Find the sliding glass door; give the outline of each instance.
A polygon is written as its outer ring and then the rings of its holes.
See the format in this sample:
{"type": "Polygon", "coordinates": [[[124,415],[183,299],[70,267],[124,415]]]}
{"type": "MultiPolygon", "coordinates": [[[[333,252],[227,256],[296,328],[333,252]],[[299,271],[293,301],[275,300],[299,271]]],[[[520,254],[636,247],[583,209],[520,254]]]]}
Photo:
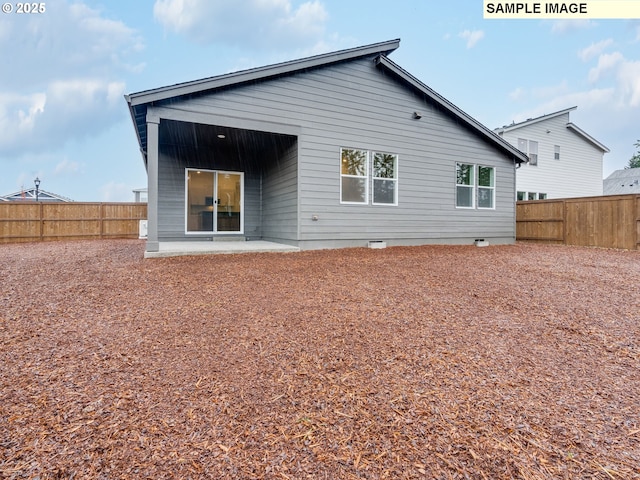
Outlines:
{"type": "Polygon", "coordinates": [[[195,169],[186,169],[186,233],[243,233],[243,173],[237,172],[216,171],[195,169]]]}

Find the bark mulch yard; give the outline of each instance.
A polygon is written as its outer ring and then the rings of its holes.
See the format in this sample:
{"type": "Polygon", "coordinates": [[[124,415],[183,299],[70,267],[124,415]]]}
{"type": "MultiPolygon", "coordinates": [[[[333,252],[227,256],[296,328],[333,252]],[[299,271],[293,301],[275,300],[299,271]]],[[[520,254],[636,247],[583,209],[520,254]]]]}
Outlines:
{"type": "Polygon", "coordinates": [[[553,246],[437,246],[171,258],[143,260],[143,242],[130,240],[0,245],[0,478],[157,479],[167,478],[294,479],[507,479],[640,479],[640,252],[553,246]]]}

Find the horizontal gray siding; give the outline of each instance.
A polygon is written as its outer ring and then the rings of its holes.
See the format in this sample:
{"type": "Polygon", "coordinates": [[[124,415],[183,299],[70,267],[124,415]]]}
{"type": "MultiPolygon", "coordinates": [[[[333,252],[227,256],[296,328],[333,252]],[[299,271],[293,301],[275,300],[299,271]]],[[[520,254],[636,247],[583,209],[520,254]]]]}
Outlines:
{"type": "Polygon", "coordinates": [[[264,238],[275,241],[297,241],[298,237],[298,181],[297,177],[298,165],[297,144],[293,144],[269,170],[263,175],[263,184],[262,229],[264,238]]]}
{"type": "MultiPolygon", "coordinates": [[[[371,59],[361,59],[236,88],[183,101],[178,108],[211,115],[212,119],[227,117],[248,118],[256,122],[278,123],[300,127],[298,139],[297,200],[297,240],[311,244],[317,240],[339,243],[372,239],[425,240],[432,239],[515,238],[515,173],[513,162],[488,143],[426,101],[421,95],[413,92],[377,68],[371,59]],[[399,154],[399,205],[395,207],[340,205],[340,147],[360,148],[399,154]],[[489,211],[455,209],[455,165],[456,161],[494,166],[497,174],[496,209],[489,211]],[[422,113],[422,120],[413,120],[413,111],[422,113]],[[319,221],[312,221],[311,215],[318,215],[319,221]]],[[[282,235],[291,236],[291,204],[276,208],[276,193],[286,193],[291,200],[292,183],[286,183],[263,191],[264,221],[283,229],[282,235]]],[[[264,235],[274,236],[271,231],[263,230],[264,235]]]]}

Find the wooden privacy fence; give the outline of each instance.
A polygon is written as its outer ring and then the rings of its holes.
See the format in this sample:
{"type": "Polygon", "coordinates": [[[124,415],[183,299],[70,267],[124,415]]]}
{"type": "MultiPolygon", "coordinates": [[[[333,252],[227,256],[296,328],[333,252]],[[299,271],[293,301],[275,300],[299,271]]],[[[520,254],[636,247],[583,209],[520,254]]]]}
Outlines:
{"type": "Polygon", "coordinates": [[[629,194],[623,195],[516,202],[516,240],[570,245],[589,246],[635,250],[640,249],[640,195],[629,194]]]}
{"type": "Polygon", "coordinates": [[[139,238],[139,220],[147,218],[147,205],[140,203],[103,203],[57,202],[53,203],[37,202],[0,202],[0,243],[39,241],[116,238],[139,238]]]}

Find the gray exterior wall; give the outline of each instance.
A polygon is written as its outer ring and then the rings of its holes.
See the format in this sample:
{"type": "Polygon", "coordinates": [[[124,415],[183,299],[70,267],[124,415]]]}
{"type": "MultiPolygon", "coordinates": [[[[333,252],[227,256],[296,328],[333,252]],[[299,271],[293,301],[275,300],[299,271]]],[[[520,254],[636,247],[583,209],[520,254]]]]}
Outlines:
{"type": "Polygon", "coordinates": [[[295,244],[298,238],[298,151],[297,143],[286,150],[283,154],[269,169],[263,176],[262,187],[262,231],[264,239],[279,242],[295,244]]]}
{"type": "MultiPolygon", "coordinates": [[[[266,132],[275,124],[298,129],[297,145],[286,152],[259,179],[262,185],[260,233],[263,237],[297,244],[304,248],[316,248],[365,245],[368,240],[386,240],[388,244],[467,243],[479,237],[498,244],[515,241],[515,170],[513,161],[495,147],[428,102],[426,98],[375,66],[372,57],[300,72],[287,76],[239,86],[181,101],[178,105],[181,112],[189,112],[200,121],[205,118],[213,124],[238,126],[244,119],[252,127],[263,125],[266,132]],[[398,179],[399,201],[398,206],[344,205],[340,203],[340,147],[354,148],[398,154],[398,179]],[[496,206],[495,210],[459,209],[455,207],[455,165],[457,161],[496,167],[496,206]],[[422,114],[420,121],[413,118],[414,110],[422,114]]],[[[184,162],[163,152],[161,147],[159,221],[161,239],[183,234],[184,229],[184,162]]],[[[245,208],[249,219],[250,196],[255,178],[247,173],[245,208]]],[[[161,106],[165,112],[171,112],[176,103],[161,106]]],[[[252,236],[248,226],[245,222],[245,233],[252,236]]]]}

